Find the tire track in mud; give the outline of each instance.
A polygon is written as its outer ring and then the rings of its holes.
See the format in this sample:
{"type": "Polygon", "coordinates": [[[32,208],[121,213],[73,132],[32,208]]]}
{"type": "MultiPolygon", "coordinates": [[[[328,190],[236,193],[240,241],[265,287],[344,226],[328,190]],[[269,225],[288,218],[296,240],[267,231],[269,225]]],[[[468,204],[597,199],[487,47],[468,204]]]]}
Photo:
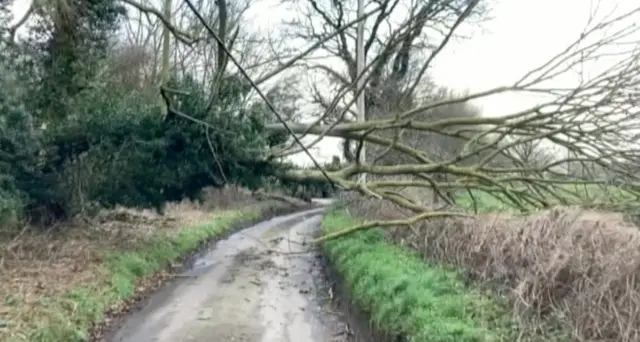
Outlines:
{"type": "Polygon", "coordinates": [[[319,231],[322,209],[317,209],[270,220],[235,234],[220,242],[197,262],[194,269],[185,273],[172,284],[153,296],[146,307],[130,317],[120,329],[109,340],[113,342],[143,342],[147,341],[172,342],[236,341],[243,342],[284,342],[293,341],[324,342],[341,342],[350,341],[347,328],[339,314],[334,312],[325,299],[327,286],[320,254],[304,243],[319,231]]]}

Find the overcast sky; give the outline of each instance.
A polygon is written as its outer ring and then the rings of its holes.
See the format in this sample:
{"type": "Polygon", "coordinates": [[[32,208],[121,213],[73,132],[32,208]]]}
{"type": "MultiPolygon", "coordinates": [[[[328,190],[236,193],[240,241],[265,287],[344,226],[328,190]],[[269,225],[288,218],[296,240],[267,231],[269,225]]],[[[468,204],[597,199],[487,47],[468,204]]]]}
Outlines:
{"type": "MultiPolygon", "coordinates": [[[[472,39],[453,42],[444,50],[434,62],[431,74],[437,84],[448,86],[454,89],[476,92],[507,84],[514,81],[528,71],[544,62],[578,38],[586,23],[593,4],[593,0],[539,0],[535,1],[513,0],[491,0],[491,20],[483,23],[482,28],[473,32],[472,39]]],[[[484,115],[494,116],[513,112],[535,103],[536,99],[512,94],[506,94],[485,99],[476,103],[482,107],[484,115]]],[[[280,6],[275,6],[277,0],[262,0],[250,13],[250,20],[256,28],[272,28],[278,25],[285,14],[280,6]]],[[[601,0],[600,13],[609,13],[613,10],[619,13],[634,6],[637,0],[601,0]]],[[[319,157],[326,160],[339,153],[335,148],[335,142],[327,142],[322,145],[319,157]]],[[[18,16],[25,11],[30,1],[17,0],[14,14],[18,16]]],[[[298,162],[305,162],[305,157],[301,156],[298,162]]]]}

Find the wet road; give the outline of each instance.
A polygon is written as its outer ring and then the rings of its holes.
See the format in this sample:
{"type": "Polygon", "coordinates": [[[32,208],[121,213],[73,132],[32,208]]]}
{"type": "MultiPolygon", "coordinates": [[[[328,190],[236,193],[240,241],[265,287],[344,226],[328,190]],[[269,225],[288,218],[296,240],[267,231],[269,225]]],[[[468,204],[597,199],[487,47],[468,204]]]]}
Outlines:
{"type": "Polygon", "coordinates": [[[318,233],[323,209],[315,209],[295,214],[278,217],[237,233],[222,241],[196,262],[193,269],[183,274],[174,282],[152,297],[146,307],[128,319],[122,327],[113,335],[112,342],[144,342],[149,341],[172,342],[236,341],[259,342],[278,342],[297,341],[314,342],[347,341],[345,325],[337,314],[332,312],[326,300],[327,289],[320,259],[306,242],[318,233]]]}

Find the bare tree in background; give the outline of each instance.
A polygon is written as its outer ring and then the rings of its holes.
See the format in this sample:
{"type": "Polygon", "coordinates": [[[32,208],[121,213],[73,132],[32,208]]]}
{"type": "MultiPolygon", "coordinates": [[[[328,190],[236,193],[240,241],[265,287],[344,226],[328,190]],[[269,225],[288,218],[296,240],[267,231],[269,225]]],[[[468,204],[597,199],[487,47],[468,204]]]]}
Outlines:
{"type": "MultiPolygon", "coordinates": [[[[126,23],[124,28],[129,45],[134,45],[151,52],[153,59],[152,78],[157,80],[159,71],[165,79],[170,68],[172,74],[179,76],[188,73],[197,73],[203,81],[216,83],[214,80],[227,71],[228,62],[227,57],[217,43],[208,38],[206,31],[182,1],[170,3],[171,9],[162,13],[150,3],[143,0],[123,0],[139,17],[126,23]],[[169,45],[164,37],[171,37],[169,45]]],[[[226,46],[233,51],[238,51],[238,45],[247,48],[242,40],[248,37],[249,32],[241,32],[243,17],[251,2],[235,2],[230,4],[225,0],[213,2],[197,2],[199,12],[220,35],[226,46]]]]}
{"type": "MultiPolygon", "coordinates": [[[[448,93],[434,87],[427,77],[427,71],[436,53],[442,48],[440,42],[445,43],[457,35],[457,30],[462,22],[481,19],[485,10],[483,2],[473,0],[432,0],[426,1],[378,0],[367,3],[369,8],[379,7],[380,11],[366,21],[365,46],[366,80],[365,106],[367,119],[389,117],[429,100],[440,99],[448,93]]],[[[322,72],[331,83],[334,91],[328,94],[325,88],[316,88],[313,94],[313,101],[323,109],[332,111],[345,120],[354,120],[355,115],[349,102],[341,103],[337,111],[332,100],[345,86],[351,90],[346,100],[355,99],[357,92],[354,86],[359,75],[356,74],[355,47],[356,34],[354,28],[343,32],[323,45],[318,54],[330,56],[333,63],[317,60],[305,62],[309,70],[322,72]]],[[[288,23],[289,33],[292,37],[309,42],[321,39],[331,34],[355,16],[355,1],[340,2],[317,0],[307,0],[299,7],[300,17],[288,23]]],[[[445,145],[452,152],[456,146],[449,141],[432,151],[434,137],[428,137],[426,132],[403,132],[403,141],[413,147],[438,154],[445,145]]],[[[478,110],[465,104],[458,104],[419,114],[422,119],[432,118],[477,116],[478,110]]],[[[343,154],[348,161],[354,161],[355,146],[350,139],[344,139],[343,154]]],[[[381,163],[394,163],[404,156],[391,151],[379,158],[381,163]]],[[[374,145],[367,152],[367,158],[375,158],[382,151],[374,145]]],[[[389,138],[402,132],[397,131],[382,134],[389,138]]]]}
{"type": "MultiPolygon", "coordinates": [[[[512,149],[505,150],[505,154],[509,155],[511,160],[519,167],[539,168],[550,163],[554,162],[556,158],[551,150],[542,145],[542,141],[537,140],[515,145],[512,149]]],[[[566,170],[558,170],[555,174],[566,174],[566,170]]]]}
{"type": "MultiPolygon", "coordinates": [[[[151,4],[149,0],[121,0],[128,4],[140,18],[126,22],[125,27],[129,49],[138,52],[147,51],[151,58],[142,70],[148,74],[146,78],[157,84],[159,71],[165,68],[160,61],[165,49],[163,35],[166,30],[173,35],[170,66],[176,76],[197,75],[205,87],[209,87],[211,94],[215,94],[223,76],[228,73],[234,73],[238,71],[234,65],[229,63],[229,59],[221,45],[210,37],[206,29],[183,1],[174,1],[171,16],[167,17],[151,4]]],[[[288,113],[285,117],[292,119],[297,116],[298,103],[296,90],[297,75],[285,75],[276,82],[267,82],[278,76],[292,64],[298,54],[287,53],[285,44],[274,44],[272,39],[247,29],[247,13],[256,0],[247,0],[231,2],[224,0],[218,1],[193,1],[199,13],[224,43],[224,47],[240,60],[241,65],[258,84],[265,84],[271,101],[277,104],[278,109],[288,113]]]]}

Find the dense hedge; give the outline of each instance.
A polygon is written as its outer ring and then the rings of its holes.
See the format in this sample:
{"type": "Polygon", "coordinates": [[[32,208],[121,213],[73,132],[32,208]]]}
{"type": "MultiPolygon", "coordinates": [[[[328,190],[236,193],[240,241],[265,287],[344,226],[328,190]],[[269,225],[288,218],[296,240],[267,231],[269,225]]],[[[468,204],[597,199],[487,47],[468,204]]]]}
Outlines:
{"type": "Polygon", "coordinates": [[[72,99],[69,106],[73,112],[68,114],[65,120],[48,124],[46,129],[30,130],[30,117],[23,107],[0,99],[0,110],[4,115],[0,127],[0,194],[4,194],[0,209],[8,215],[24,214],[36,220],[61,219],[92,206],[105,207],[120,205],[161,208],[165,202],[185,198],[197,199],[202,188],[207,186],[220,187],[230,183],[241,185],[253,189],[262,186],[266,178],[274,174],[279,164],[262,161],[271,137],[265,132],[263,124],[269,114],[252,108],[238,110],[244,89],[238,88],[236,80],[230,79],[225,98],[210,106],[206,96],[194,81],[188,78],[175,85],[190,94],[176,99],[177,109],[209,124],[208,133],[206,126],[180,117],[164,118],[158,103],[141,98],[141,94],[115,89],[85,92],[72,99]]]}

